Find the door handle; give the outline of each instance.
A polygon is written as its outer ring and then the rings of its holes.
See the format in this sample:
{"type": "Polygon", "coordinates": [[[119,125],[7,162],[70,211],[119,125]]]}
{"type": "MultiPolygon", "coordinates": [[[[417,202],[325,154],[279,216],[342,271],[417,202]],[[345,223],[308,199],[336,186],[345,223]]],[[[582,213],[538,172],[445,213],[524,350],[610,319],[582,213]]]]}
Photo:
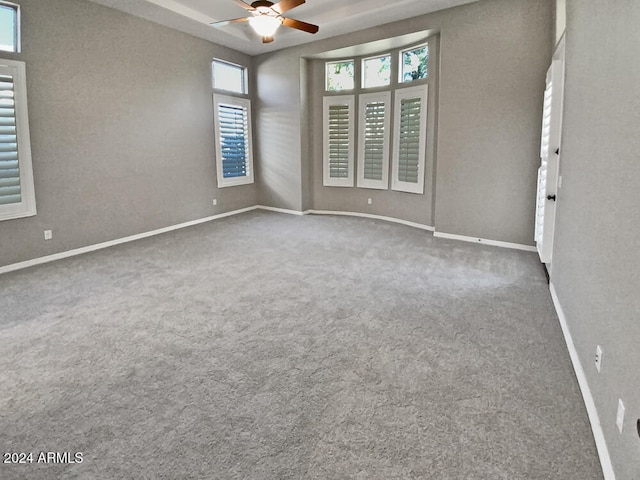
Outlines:
{"type": "Polygon", "coordinates": [[[557,201],[556,200],[556,195],[548,195],[547,198],[549,200],[557,201]]]}

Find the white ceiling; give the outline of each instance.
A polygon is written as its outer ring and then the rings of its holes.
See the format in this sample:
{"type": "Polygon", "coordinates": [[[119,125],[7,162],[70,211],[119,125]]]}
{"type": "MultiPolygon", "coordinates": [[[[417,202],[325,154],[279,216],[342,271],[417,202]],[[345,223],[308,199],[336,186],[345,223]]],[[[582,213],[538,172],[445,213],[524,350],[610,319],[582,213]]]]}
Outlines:
{"type": "Polygon", "coordinates": [[[286,12],[284,16],[319,25],[320,31],[314,35],[281,26],[275,36],[275,41],[269,44],[263,44],[247,23],[232,24],[221,28],[213,28],[208,25],[212,22],[247,16],[248,12],[244,10],[232,0],[91,0],[91,1],[123,11],[222,45],[253,55],[259,54],[352,32],[468,3],[472,3],[478,0],[401,0],[397,1],[381,0],[307,0],[305,4],[286,12]]]}

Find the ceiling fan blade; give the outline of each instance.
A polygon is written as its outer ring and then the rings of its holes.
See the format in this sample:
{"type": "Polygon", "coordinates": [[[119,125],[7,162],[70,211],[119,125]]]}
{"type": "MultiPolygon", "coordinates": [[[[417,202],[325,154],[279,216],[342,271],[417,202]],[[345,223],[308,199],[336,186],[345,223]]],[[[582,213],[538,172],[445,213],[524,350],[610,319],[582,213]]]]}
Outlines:
{"type": "Polygon", "coordinates": [[[309,33],[316,34],[319,30],[319,26],[289,18],[283,18],[282,24],[288,27],[304,31],[309,33]]]}
{"type": "Polygon", "coordinates": [[[242,18],[238,18],[229,20],[214,22],[210,24],[211,26],[216,27],[223,27],[232,23],[237,23],[249,21],[247,17],[240,17],[242,18]]]}
{"type": "Polygon", "coordinates": [[[270,7],[271,9],[281,14],[289,10],[301,5],[305,3],[305,0],[281,0],[270,7]]]}
{"type": "Polygon", "coordinates": [[[270,37],[262,37],[262,43],[269,43],[273,42],[274,38],[272,36],[270,37]]]}
{"type": "Polygon", "coordinates": [[[252,6],[241,0],[234,0],[234,2],[244,9],[251,11],[255,10],[252,6]]]}

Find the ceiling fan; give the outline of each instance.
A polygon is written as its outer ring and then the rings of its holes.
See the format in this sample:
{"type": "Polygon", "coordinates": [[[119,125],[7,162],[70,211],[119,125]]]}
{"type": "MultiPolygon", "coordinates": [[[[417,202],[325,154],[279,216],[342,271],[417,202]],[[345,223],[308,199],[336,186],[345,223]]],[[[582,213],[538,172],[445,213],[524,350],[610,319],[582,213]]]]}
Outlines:
{"type": "Polygon", "coordinates": [[[234,0],[238,5],[251,13],[251,16],[216,22],[210,24],[215,27],[222,27],[234,23],[248,22],[251,26],[262,38],[263,43],[269,43],[273,41],[273,36],[280,25],[281,25],[314,34],[318,32],[319,27],[315,25],[290,18],[284,17],[283,13],[305,3],[305,0],[281,0],[276,3],[266,0],[257,0],[250,4],[240,0],[234,0]]]}

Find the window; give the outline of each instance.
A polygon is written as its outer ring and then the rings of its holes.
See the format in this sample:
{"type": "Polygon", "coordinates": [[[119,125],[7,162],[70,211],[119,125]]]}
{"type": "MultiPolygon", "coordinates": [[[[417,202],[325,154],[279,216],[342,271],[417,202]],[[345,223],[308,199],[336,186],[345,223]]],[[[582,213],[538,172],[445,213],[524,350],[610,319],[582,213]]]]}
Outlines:
{"type": "Polygon", "coordinates": [[[347,60],[326,60],[319,69],[319,74],[324,66],[326,89],[323,100],[323,185],[329,187],[353,187],[421,194],[425,194],[425,184],[432,146],[426,143],[434,134],[434,124],[428,122],[428,86],[432,81],[427,72],[429,62],[435,63],[428,55],[428,45],[425,41],[420,44],[379,53],[375,55],[347,60]],[[354,89],[346,95],[339,90],[354,89]],[[405,82],[415,82],[409,85],[405,82]]]}
{"type": "Polygon", "coordinates": [[[223,95],[214,94],[214,116],[217,138],[216,147],[218,188],[254,183],[253,166],[250,100],[223,95]]]}
{"type": "Polygon", "coordinates": [[[346,61],[330,62],[326,62],[326,90],[329,91],[354,90],[354,81],[355,65],[353,60],[344,60],[346,61]]]}
{"type": "Polygon", "coordinates": [[[20,52],[19,43],[19,6],[8,2],[0,1],[0,51],[16,52],[20,52]]]}
{"type": "Polygon", "coordinates": [[[24,62],[5,60],[0,60],[0,220],[32,216],[36,214],[36,209],[32,170],[26,88],[25,69],[24,62]]]}
{"type": "Polygon", "coordinates": [[[247,75],[246,68],[244,67],[220,60],[214,60],[212,64],[213,88],[217,90],[222,90],[241,94],[245,94],[248,92],[247,87],[247,75]]]}
{"type": "Polygon", "coordinates": [[[428,75],[428,45],[424,45],[419,47],[408,50],[402,51],[400,55],[400,61],[401,69],[400,82],[403,83],[410,82],[421,79],[426,79],[428,75]]]}
{"type": "Polygon", "coordinates": [[[376,57],[364,59],[362,62],[363,65],[362,88],[370,88],[386,86],[390,85],[391,81],[391,55],[385,55],[376,57]]]}
{"type": "Polygon", "coordinates": [[[395,95],[394,134],[392,176],[392,189],[405,192],[424,194],[424,171],[426,147],[427,101],[428,85],[397,90],[395,95]]]}
{"type": "Polygon", "coordinates": [[[325,186],[346,187],[353,187],[354,174],[353,169],[354,147],[354,123],[353,119],[354,103],[354,96],[335,96],[325,97],[323,101],[324,148],[323,176],[325,186]]]}
{"type": "Polygon", "coordinates": [[[359,99],[358,172],[358,179],[357,186],[363,188],[388,189],[390,103],[391,105],[391,92],[384,92],[374,94],[361,95],[359,99]]]}
{"type": "Polygon", "coordinates": [[[247,76],[247,71],[245,67],[220,60],[214,58],[212,65],[213,88],[215,92],[221,90],[231,95],[214,93],[213,99],[214,107],[214,121],[216,132],[217,179],[219,188],[250,184],[254,182],[252,140],[251,101],[244,97],[248,93],[247,76]],[[234,93],[241,96],[232,96],[234,93]]]}

